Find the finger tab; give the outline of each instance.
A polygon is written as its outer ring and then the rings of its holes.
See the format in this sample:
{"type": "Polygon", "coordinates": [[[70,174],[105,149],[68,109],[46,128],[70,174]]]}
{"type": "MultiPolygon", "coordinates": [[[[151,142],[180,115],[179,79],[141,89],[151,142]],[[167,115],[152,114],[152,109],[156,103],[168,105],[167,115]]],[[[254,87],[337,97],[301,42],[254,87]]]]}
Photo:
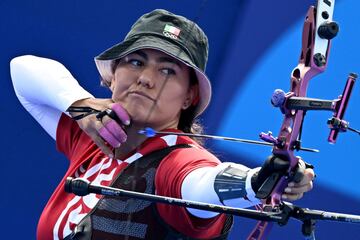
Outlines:
{"type": "Polygon", "coordinates": [[[117,147],[120,143],[120,142],[116,140],[116,139],[107,128],[106,130],[106,127],[103,127],[101,128],[100,128],[98,132],[99,132],[100,136],[113,147],[117,147]]]}
{"type": "Polygon", "coordinates": [[[126,111],[120,104],[116,103],[112,105],[111,108],[116,114],[119,117],[123,124],[128,125],[130,124],[130,118],[127,112],[126,111]]]}
{"type": "Polygon", "coordinates": [[[114,135],[120,143],[126,142],[127,136],[123,129],[118,124],[118,123],[113,120],[111,120],[105,124],[105,126],[109,132],[114,134],[114,135]]]}

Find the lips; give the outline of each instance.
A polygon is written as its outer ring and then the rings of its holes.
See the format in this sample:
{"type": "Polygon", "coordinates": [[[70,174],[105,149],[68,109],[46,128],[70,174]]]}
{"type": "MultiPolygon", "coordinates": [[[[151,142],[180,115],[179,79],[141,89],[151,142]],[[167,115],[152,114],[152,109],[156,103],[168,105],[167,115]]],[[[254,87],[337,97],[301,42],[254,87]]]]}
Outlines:
{"type": "Polygon", "coordinates": [[[139,95],[149,99],[150,100],[154,101],[156,100],[145,93],[140,91],[131,91],[127,94],[131,95],[129,94],[139,95]]]}

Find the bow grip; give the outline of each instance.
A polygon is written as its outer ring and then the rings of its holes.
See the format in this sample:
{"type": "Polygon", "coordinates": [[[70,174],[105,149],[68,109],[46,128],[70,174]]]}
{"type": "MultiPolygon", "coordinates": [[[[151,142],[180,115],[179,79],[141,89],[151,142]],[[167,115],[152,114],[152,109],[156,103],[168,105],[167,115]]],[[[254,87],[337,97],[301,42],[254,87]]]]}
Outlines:
{"type": "MultiPolygon", "coordinates": [[[[357,77],[359,77],[354,73],[350,73],[347,80],[343,93],[340,97],[340,101],[338,102],[337,102],[333,116],[333,118],[342,121],[349,101],[351,94],[353,88],[357,77]]],[[[329,126],[331,128],[330,133],[328,139],[329,142],[334,144],[336,141],[339,132],[343,131],[342,129],[330,123],[329,126]]]]}

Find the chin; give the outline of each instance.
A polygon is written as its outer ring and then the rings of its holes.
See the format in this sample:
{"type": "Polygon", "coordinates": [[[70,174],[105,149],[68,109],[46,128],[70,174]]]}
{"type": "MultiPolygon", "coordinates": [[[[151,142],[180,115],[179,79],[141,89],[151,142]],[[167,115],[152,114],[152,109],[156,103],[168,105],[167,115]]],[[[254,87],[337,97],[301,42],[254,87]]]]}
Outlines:
{"type": "MultiPolygon", "coordinates": [[[[139,108],[132,108],[126,109],[128,112],[130,116],[132,121],[137,124],[145,124],[148,119],[147,120],[149,113],[150,109],[145,109],[141,107],[139,108]]],[[[154,114],[153,112],[152,114],[154,114]]]]}

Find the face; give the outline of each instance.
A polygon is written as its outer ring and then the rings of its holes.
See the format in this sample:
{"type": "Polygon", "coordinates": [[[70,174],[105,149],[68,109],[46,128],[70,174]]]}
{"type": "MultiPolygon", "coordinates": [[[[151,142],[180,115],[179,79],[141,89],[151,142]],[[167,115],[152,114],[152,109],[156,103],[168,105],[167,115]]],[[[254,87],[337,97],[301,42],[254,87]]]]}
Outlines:
{"type": "Polygon", "coordinates": [[[132,53],[121,59],[115,70],[114,75],[110,87],[112,91],[112,98],[115,102],[119,102],[128,112],[134,124],[143,127],[145,124],[158,130],[169,128],[177,128],[181,110],[190,106],[194,97],[194,87],[191,87],[189,79],[190,73],[189,67],[179,61],[160,51],[148,49],[143,49],[132,53]]]}

